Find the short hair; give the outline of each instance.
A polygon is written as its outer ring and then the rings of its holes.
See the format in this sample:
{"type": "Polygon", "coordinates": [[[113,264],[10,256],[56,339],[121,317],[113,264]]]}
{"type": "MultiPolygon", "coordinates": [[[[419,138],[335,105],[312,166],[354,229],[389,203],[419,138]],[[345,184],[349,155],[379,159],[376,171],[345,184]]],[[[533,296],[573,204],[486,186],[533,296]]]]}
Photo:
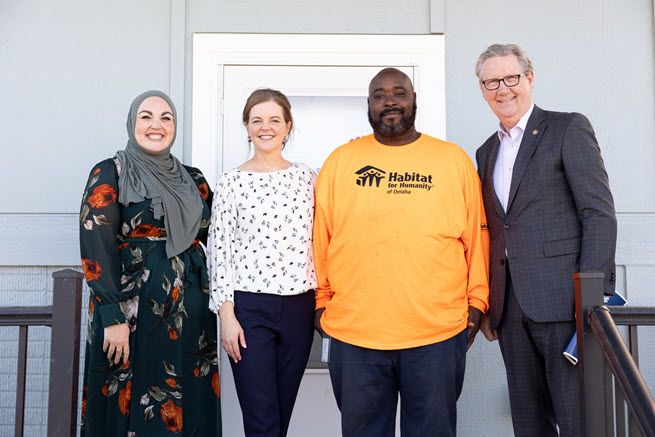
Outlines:
{"type": "Polygon", "coordinates": [[[287,97],[280,91],[268,88],[264,88],[253,91],[247,100],[243,110],[242,119],[244,125],[247,125],[250,113],[253,107],[261,103],[272,101],[278,104],[283,109],[284,122],[291,122],[290,133],[293,128],[293,119],[291,113],[291,105],[287,97]]]}
{"type": "Polygon", "coordinates": [[[491,44],[478,58],[475,67],[475,73],[478,78],[480,78],[480,72],[485,61],[494,57],[501,57],[515,55],[518,61],[523,70],[523,73],[534,73],[532,61],[529,58],[524,50],[519,46],[515,44],[491,44]]]}

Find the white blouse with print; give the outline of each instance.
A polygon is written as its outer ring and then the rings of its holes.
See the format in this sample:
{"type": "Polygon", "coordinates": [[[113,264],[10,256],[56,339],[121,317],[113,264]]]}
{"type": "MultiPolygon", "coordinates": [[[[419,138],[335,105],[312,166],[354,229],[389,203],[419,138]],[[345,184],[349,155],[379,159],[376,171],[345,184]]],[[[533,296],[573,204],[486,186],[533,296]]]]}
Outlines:
{"type": "Polygon", "coordinates": [[[293,163],[288,169],[264,173],[251,172],[234,169],[223,174],[219,179],[214,196],[208,242],[208,263],[211,291],[210,308],[215,313],[225,301],[234,301],[234,290],[292,296],[316,288],[316,278],[313,261],[312,230],[314,207],[314,187],[316,175],[306,164],[293,163]]]}

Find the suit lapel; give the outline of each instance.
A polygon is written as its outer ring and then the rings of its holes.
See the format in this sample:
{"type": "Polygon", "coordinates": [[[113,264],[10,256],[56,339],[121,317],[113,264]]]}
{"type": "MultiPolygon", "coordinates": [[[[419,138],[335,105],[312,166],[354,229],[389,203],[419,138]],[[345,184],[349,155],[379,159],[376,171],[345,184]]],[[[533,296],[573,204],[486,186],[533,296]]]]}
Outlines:
{"type": "Polygon", "coordinates": [[[532,113],[528,121],[514,166],[508,199],[507,210],[509,212],[520,183],[528,164],[536,149],[546,127],[545,118],[545,112],[540,108],[535,105],[532,113]]]}
{"type": "Polygon", "coordinates": [[[493,179],[493,174],[499,150],[500,141],[497,134],[493,137],[492,141],[489,155],[489,159],[487,160],[486,179],[486,184],[489,188],[492,199],[493,197],[493,202],[499,216],[503,217],[505,216],[505,212],[495,190],[493,179]]]}

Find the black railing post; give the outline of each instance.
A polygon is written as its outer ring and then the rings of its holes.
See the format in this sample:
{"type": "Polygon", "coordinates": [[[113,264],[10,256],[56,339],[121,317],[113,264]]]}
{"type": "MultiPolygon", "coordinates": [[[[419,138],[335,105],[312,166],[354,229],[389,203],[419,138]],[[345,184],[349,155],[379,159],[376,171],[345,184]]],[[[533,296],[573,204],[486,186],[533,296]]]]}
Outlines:
{"type": "Polygon", "coordinates": [[[15,437],[22,437],[24,433],[24,412],[25,400],[26,378],[27,356],[28,330],[28,326],[19,326],[18,366],[17,370],[16,403],[15,428],[15,437]]]}
{"type": "Polygon", "coordinates": [[[604,274],[599,272],[580,272],[573,275],[575,286],[576,331],[579,360],[578,365],[580,393],[580,407],[583,436],[592,437],[601,437],[607,435],[606,424],[604,370],[604,364],[602,352],[596,340],[593,335],[586,335],[590,331],[586,313],[587,309],[603,304],[603,290],[604,274]]]}
{"type": "Polygon", "coordinates": [[[69,436],[75,436],[77,432],[77,404],[80,346],[80,332],[82,285],[83,275],[75,270],[68,269],[53,273],[54,282],[53,291],[53,313],[51,337],[50,370],[48,417],[48,437],[69,436]]]}

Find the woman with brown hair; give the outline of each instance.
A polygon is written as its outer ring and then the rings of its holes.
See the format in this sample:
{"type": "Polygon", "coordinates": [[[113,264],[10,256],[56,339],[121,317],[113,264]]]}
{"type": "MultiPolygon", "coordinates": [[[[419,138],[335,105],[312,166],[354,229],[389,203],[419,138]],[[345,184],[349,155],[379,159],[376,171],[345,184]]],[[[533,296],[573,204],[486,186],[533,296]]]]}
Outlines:
{"type": "Polygon", "coordinates": [[[209,299],[205,255],[201,242],[206,240],[213,195],[199,169],[182,165],[170,152],[176,133],[176,110],[169,96],[157,91],[147,91],[132,102],[127,121],[128,141],[125,150],[93,166],[83,197],[80,218],[80,244],[83,270],[90,290],[89,313],[83,392],[81,435],[86,436],[161,436],[178,434],[204,436],[220,436],[221,432],[215,317],[207,308],[209,299]]]}
{"type": "Polygon", "coordinates": [[[286,436],[294,403],[309,355],[313,336],[314,289],[316,285],[312,247],[312,233],[315,173],[306,165],[287,161],[281,154],[293,126],[290,103],[280,91],[262,88],[253,92],[247,101],[243,113],[243,122],[248,135],[248,142],[254,146],[254,156],[238,167],[223,174],[218,183],[209,234],[209,261],[211,292],[210,308],[220,315],[221,343],[229,356],[243,417],[246,436],[286,436]]]}

